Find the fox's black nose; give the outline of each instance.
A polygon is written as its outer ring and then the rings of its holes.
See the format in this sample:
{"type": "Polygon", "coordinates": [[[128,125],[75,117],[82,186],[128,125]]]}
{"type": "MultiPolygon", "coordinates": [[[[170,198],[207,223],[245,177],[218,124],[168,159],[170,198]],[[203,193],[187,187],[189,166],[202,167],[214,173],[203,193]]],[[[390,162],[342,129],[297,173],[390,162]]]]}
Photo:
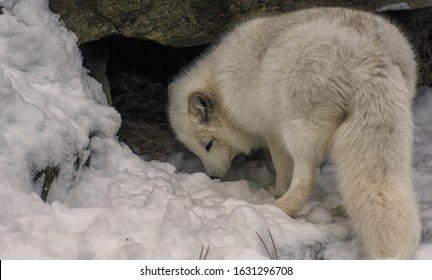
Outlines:
{"type": "Polygon", "coordinates": [[[212,180],[215,179],[220,179],[220,177],[214,176],[210,176],[210,177],[212,180]]]}

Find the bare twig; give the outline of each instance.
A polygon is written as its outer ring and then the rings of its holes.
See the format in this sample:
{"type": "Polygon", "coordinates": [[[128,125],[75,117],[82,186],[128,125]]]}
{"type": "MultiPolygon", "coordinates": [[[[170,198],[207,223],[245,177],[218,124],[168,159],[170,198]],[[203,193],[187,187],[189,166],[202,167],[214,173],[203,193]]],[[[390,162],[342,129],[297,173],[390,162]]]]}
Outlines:
{"type": "Polygon", "coordinates": [[[274,252],[274,256],[273,257],[269,250],[266,244],[263,239],[257,231],[255,231],[270,258],[271,259],[273,259],[278,260],[278,256],[275,243],[272,235],[269,229],[267,229],[269,235],[271,239],[272,244],[274,252]]]}
{"type": "Polygon", "coordinates": [[[199,256],[199,260],[205,260],[207,257],[208,252],[210,247],[209,246],[205,247],[204,245],[201,245],[200,255],[199,256]]]}
{"type": "Polygon", "coordinates": [[[256,230],[256,233],[258,236],[264,247],[268,254],[271,260],[272,259],[273,259],[265,243],[262,238],[258,233],[256,230]]]}
{"type": "Polygon", "coordinates": [[[275,255],[275,259],[277,260],[279,259],[278,256],[274,240],[272,235],[269,229],[267,229],[268,232],[272,242],[273,248],[275,255]]]}

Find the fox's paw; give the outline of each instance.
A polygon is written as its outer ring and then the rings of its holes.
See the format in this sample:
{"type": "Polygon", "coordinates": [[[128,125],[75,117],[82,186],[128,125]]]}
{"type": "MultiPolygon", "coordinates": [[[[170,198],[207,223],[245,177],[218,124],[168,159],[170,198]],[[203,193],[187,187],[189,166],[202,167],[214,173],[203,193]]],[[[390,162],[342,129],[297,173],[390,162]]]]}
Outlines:
{"type": "Polygon", "coordinates": [[[278,198],[284,195],[284,192],[278,191],[278,190],[275,185],[271,185],[267,187],[266,190],[276,197],[277,198],[278,198]]]}
{"type": "Polygon", "coordinates": [[[277,201],[276,199],[275,206],[276,206],[282,210],[291,217],[295,219],[297,217],[298,211],[299,210],[292,208],[294,207],[290,207],[290,204],[283,200],[279,199],[277,201]]]}

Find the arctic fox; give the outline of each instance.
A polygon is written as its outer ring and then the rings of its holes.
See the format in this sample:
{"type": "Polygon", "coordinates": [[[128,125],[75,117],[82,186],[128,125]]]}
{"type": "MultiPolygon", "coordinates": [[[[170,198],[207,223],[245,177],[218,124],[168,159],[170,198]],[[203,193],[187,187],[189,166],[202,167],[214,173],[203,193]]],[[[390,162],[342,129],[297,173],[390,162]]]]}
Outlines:
{"type": "Polygon", "coordinates": [[[411,178],[411,152],[413,129],[411,106],[416,84],[416,65],[412,49],[399,30],[381,17],[365,12],[341,8],[313,8],[277,16],[255,19],[237,26],[212,49],[176,78],[169,86],[169,114],[171,124],[179,139],[201,159],[207,173],[211,176],[221,177],[226,173],[234,156],[239,153],[247,153],[261,145],[269,148],[277,176],[275,185],[272,190],[278,198],[275,204],[289,215],[295,217],[308,199],[314,186],[315,167],[330,153],[336,164],[343,204],[355,233],[362,242],[368,258],[410,258],[419,244],[421,226],[411,178]]]}

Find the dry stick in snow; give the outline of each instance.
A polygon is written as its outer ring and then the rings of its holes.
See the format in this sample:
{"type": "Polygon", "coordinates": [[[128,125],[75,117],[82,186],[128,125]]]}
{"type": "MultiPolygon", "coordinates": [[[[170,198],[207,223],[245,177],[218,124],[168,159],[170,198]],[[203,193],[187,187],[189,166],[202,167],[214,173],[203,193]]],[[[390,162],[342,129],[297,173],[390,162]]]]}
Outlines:
{"type": "Polygon", "coordinates": [[[275,256],[274,258],[273,257],[269,251],[264,241],[260,235],[259,235],[257,231],[255,231],[260,240],[268,254],[270,258],[270,259],[275,259],[278,260],[278,256],[274,240],[272,235],[269,229],[267,229],[269,235],[271,239],[272,244],[275,256]]]}
{"type": "Polygon", "coordinates": [[[199,257],[199,260],[205,260],[207,256],[209,250],[209,246],[205,247],[204,245],[201,245],[201,249],[199,257]]]}

